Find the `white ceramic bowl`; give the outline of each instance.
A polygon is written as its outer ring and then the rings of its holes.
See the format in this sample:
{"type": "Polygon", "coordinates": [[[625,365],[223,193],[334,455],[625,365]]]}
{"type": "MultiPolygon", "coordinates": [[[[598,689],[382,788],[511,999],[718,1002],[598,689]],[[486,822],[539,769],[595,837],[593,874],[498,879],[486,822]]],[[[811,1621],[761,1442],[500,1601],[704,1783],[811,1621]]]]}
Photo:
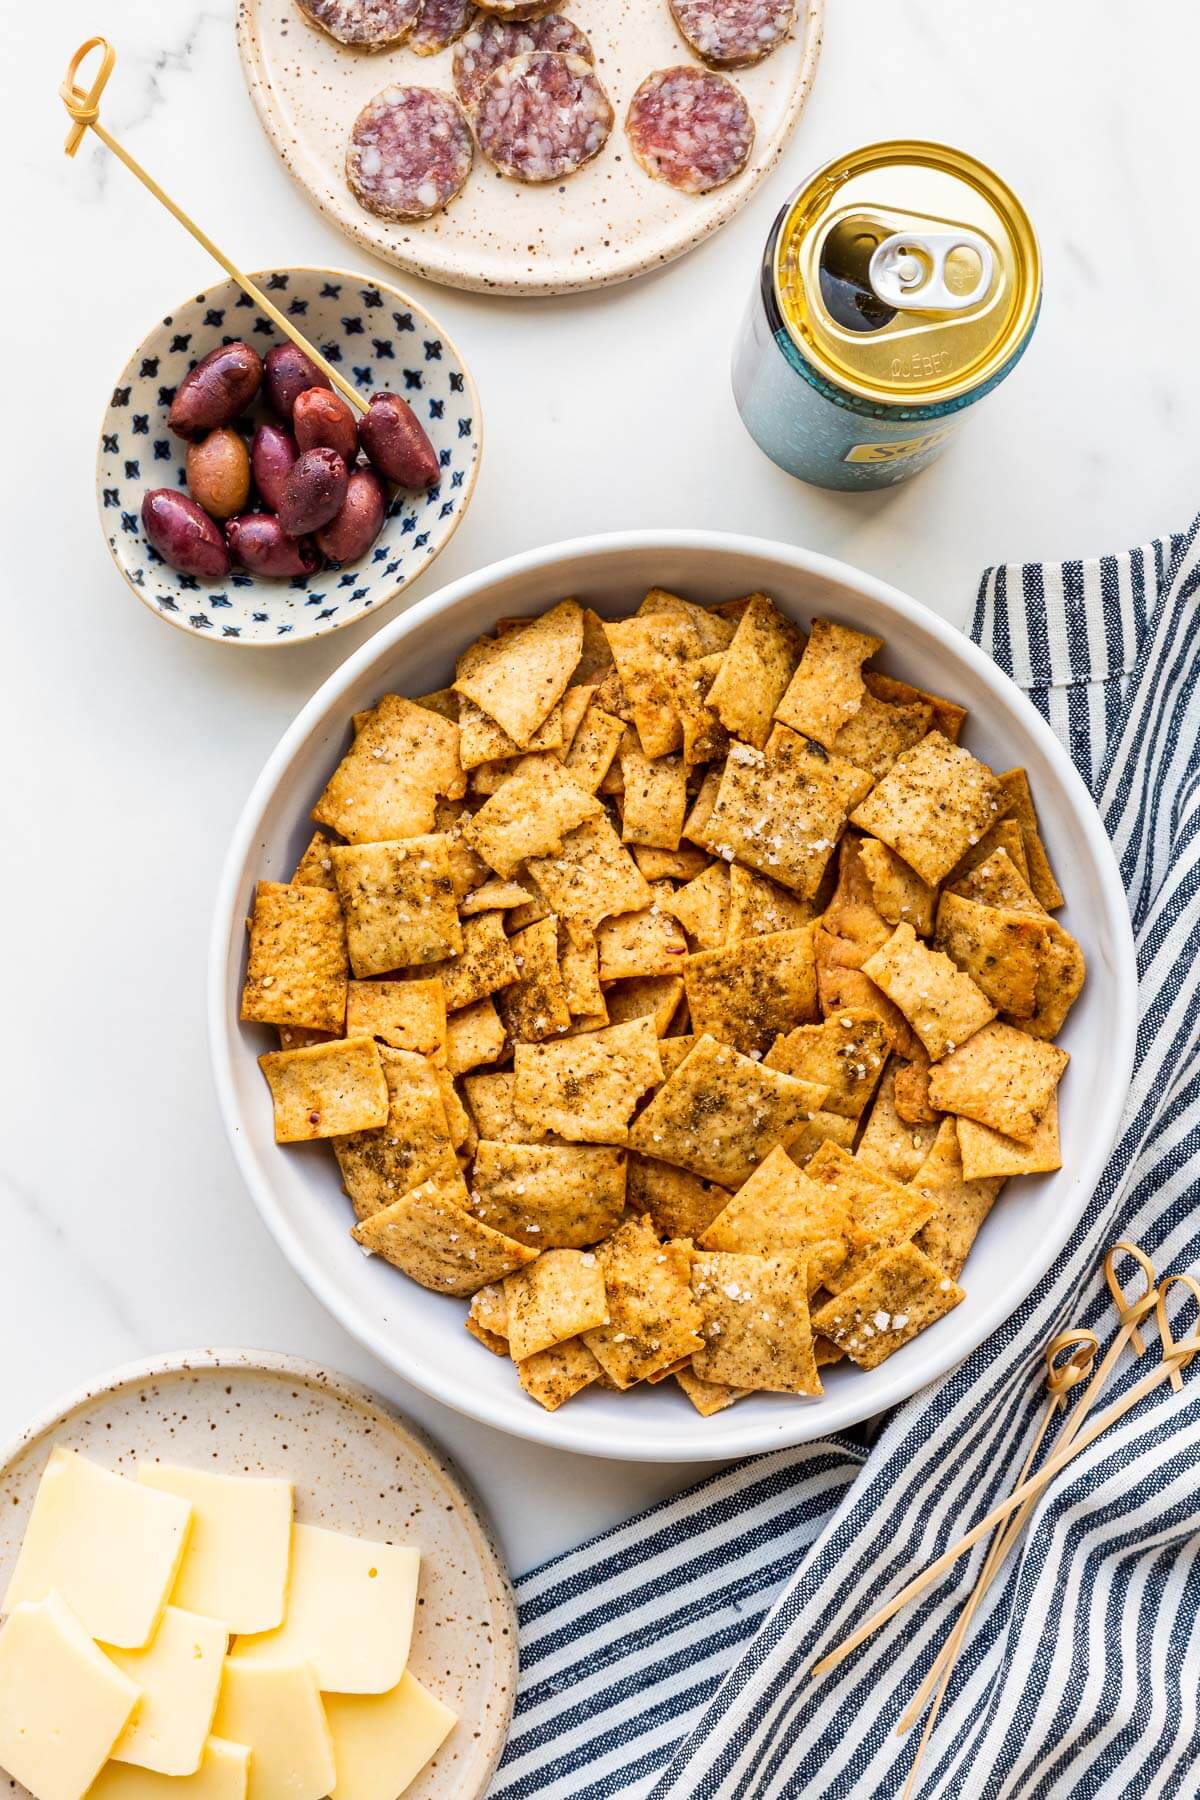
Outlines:
{"type": "Polygon", "coordinates": [[[337,1319],[385,1364],[443,1402],[502,1430],[578,1452],[649,1461],[702,1460],[779,1449],[850,1425],[900,1401],[954,1367],[1018,1306],[1064,1244],[1090,1195],[1114,1141],[1131,1071],[1135,1029],[1135,964],[1125,897],[1105,832],[1071,760],[1029,700],[959,632],[884,582],[803,549],[720,533],[642,531],[579,539],[530,552],[482,570],[419,602],[355,653],[313,697],[270,756],[236,828],[218,895],[210,960],[210,1032],[219,1101],[235,1154],[260,1211],[292,1265],[337,1319]],[[652,583],[707,601],[762,590],[804,622],[825,613],[886,639],[880,667],[964,703],[971,711],[963,741],[996,768],[1028,768],[1045,839],[1069,898],[1062,920],[1083,944],[1090,976],[1060,1039],[1073,1056],[1060,1096],[1065,1166],[1059,1173],[1012,1182],[979,1235],[964,1277],[968,1300],[872,1373],[842,1364],[827,1371],[825,1397],[811,1401],[759,1394],[703,1421],[670,1382],[623,1396],[591,1389],[549,1415],[521,1392],[508,1363],[484,1353],[463,1328],[464,1304],[424,1291],[381,1260],[365,1258],[348,1235],[349,1208],[327,1145],[280,1148],[274,1144],[270,1098],[255,1058],[275,1037],[238,1021],[248,913],[256,879],[286,880],[311,831],[308,812],[351,737],[350,717],[389,689],[418,694],[446,683],[458,650],[502,616],[536,611],[571,593],[610,615],[632,611],[652,583]]]}

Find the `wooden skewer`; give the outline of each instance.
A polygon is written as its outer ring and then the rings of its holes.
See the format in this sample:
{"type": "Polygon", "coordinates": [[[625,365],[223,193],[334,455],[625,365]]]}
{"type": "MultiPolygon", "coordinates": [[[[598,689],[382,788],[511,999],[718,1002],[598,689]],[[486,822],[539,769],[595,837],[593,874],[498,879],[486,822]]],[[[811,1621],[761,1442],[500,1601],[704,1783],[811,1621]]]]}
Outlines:
{"type": "Polygon", "coordinates": [[[64,146],[67,155],[73,157],[89,128],[212,257],[286,337],[302,350],[352,406],[365,414],[370,404],[272,302],[263,291],[226,256],[209,236],[169,197],[149,173],[135,160],[99,121],[99,100],[116,63],[115,51],[105,38],[97,36],[88,40],[75,52],[59,92],[72,121],[64,146]],[[75,83],[83,61],[98,47],[102,52],[101,64],[89,90],[85,91],[75,83]]]}
{"type": "MultiPolygon", "coordinates": [[[[919,1765],[949,1681],[950,1670],[974,1615],[1033,1511],[1036,1499],[1026,1503],[993,1542],[974,1589],[956,1625],[895,1728],[901,1736],[915,1724],[929,1696],[945,1670],[946,1676],[923,1734],[914,1769],[919,1765]]],[[[1151,1310],[1162,1312],[1153,1265],[1138,1247],[1122,1240],[1110,1248],[1104,1259],[1104,1275],[1117,1310],[1122,1343],[1129,1341],[1140,1357],[1145,1347],[1138,1327],[1151,1310]],[[1116,1270],[1120,1256],[1133,1258],[1145,1278],[1144,1292],[1128,1302],[1116,1270]]],[[[1063,1372],[1064,1380],[1050,1406],[1016,1484],[1026,1480],[1060,1400],[1089,1373],[1100,1343],[1093,1332],[1077,1332],[1060,1335],[1047,1347],[1047,1389],[1054,1396],[1054,1366],[1068,1342],[1089,1341],[1096,1347],[1078,1367],[1069,1362],[1063,1372]]],[[[1094,1382],[1075,1408],[1058,1441],[1058,1449],[1069,1443],[1081,1428],[1102,1384],[1094,1382]]],[[[1173,1388],[1182,1382],[1177,1368],[1171,1377],[1173,1388]]],[[[1118,1352],[1107,1359],[1110,1372],[1116,1363],[1118,1352]]],[[[1164,1345],[1169,1346],[1169,1332],[1161,1333],[1164,1345]]]]}
{"type": "Polygon", "coordinates": [[[848,1655],[907,1604],[921,1594],[976,1543],[1021,1506],[1028,1498],[1035,1498],[1066,1465],[1171,1376],[1174,1370],[1186,1366],[1200,1351],[1200,1336],[1190,1335],[1177,1341],[1168,1358],[1150,1375],[1140,1382],[1113,1408],[1071,1444],[1054,1453],[1038,1473],[1023,1483],[967,1534],[911,1582],[813,1668],[812,1675],[822,1675],[840,1664],[848,1655]]]}
{"type": "MultiPolygon", "coordinates": [[[[922,1763],[964,1638],[976,1610],[1026,1515],[1023,1508],[1005,1531],[997,1532],[974,1590],[935,1662],[896,1728],[902,1736],[919,1717],[929,1693],[936,1684],[937,1690],[900,1800],[911,1800],[922,1763]]],[[[1041,1423],[1018,1478],[1018,1486],[1028,1477],[1051,1423],[1065,1403],[1068,1393],[1089,1374],[1099,1350],[1099,1339],[1093,1331],[1081,1329],[1060,1334],[1047,1346],[1045,1379],[1048,1401],[1041,1423]],[[1065,1363],[1059,1362],[1065,1352],[1070,1352],[1065,1363]]]]}

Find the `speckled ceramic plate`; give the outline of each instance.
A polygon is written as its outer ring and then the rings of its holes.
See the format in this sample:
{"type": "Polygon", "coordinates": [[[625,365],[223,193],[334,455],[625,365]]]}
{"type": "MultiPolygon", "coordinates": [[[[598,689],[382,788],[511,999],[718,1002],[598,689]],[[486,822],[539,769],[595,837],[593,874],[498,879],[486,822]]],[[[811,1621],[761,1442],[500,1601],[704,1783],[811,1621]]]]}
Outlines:
{"type": "Polygon", "coordinates": [[[288,1476],[295,1484],[297,1518],[373,1538],[415,1545],[422,1551],[421,1589],[410,1664],[415,1674],[460,1716],[443,1748],[406,1792],[406,1800],[476,1800],[485,1793],[506,1740],[515,1692],[517,1648],[516,1614],[507,1574],[476,1503],[445,1456],[367,1390],[308,1362],[257,1352],[199,1350],[144,1362],[107,1374],[48,1418],[36,1422],[0,1462],[0,1593],[8,1584],[37,1484],[51,1448],[62,1443],[119,1472],[132,1474],[139,1458],[158,1456],[228,1472],[288,1476]]]}
{"type": "Polygon", "coordinates": [[[630,278],[669,261],[693,247],[737,212],[780,156],[805,104],[819,55],[825,0],[799,0],[792,38],[753,68],[729,72],[750,107],[757,130],[751,162],[738,178],[704,197],[682,194],[644,174],[631,154],[622,124],[633,92],[650,71],[696,61],[673,24],[666,0],[566,0],[565,11],[589,37],[617,119],[601,155],[565,182],[535,187],[504,178],[478,155],[465,188],[445,211],[419,224],[386,223],[360,207],[345,182],[344,163],[349,132],[359,111],[379,90],[394,83],[452,90],[450,50],[422,59],[403,46],[373,54],[345,48],[308,23],[293,0],[238,0],[237,38],[250,93],[269,137],[292,175],[330,221],[383,258],[424,276],[459,287],[516,294],[560,293],[630,278]]]}
{"type": "MultiPolygon", "coordinates": [[[[204,582],[169,568],[144,537],[139,513],[146,490],[163,486],[186,491],[185,444],[168,429],[167,416],[175,390],[194,363],[222,343],[242,338],[263,354],[283,340],[281,332],[230,279],[186,299],[155,324],[129,360],[114,386],[101,426],[96,479],[101,526],[118,569],[131,589],[157,617],[196,636],[239,646],[279,645],[322,636],[385,606],[426,570],[454,534],[471,501],[482,448],[482,419],[478,391],[455,346],[432,316],[396,287],[342,270],[306,267],[253,272],[253,279],[360,392],[392,389],[412,406],[438,454],[441,472],[437,485],[424,493],[393,489],[379,537],[355,564],[327,564],[313,575],[269,580],[237,567],[221,580],[204,582]]],[[[274,417],[260,393],[238,428],[247,433],[274,417]]]]}

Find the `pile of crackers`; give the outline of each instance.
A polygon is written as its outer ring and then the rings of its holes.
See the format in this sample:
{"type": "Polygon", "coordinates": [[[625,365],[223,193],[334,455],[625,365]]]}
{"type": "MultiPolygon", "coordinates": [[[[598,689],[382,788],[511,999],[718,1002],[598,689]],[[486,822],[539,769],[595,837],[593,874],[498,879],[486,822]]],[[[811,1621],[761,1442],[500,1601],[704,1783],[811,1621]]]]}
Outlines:
{"type": "Polygon", "coordinates": [[[312,812],[317,829],[290,881],[257,886],[241,1016],[279,1029],[282,1048],[260,1058],[273,1098],[278,1142],[330,1139],[362,1246],[426,1287],[471,1301],[465,1325],[486,1349],[512,1360],[521,1387],[550,1410],[591,1384],[619,1390],[672,1377],[703,1415],[754,1391],[819,1396],[821,1367],[843,1359],[872,1369],[965,1298],[958,1281],[976,1234],[1007,1178],[1060,1168],[1056,1088],[1069,1058],[1053,1041],[1085,979],[1081,949],[1053,916],[1062,905],[1023,770],[994,773],[960,743],[965,709],[870,668],[883,641],[823,618],[806,635],[762,593],[708,607],[653,588],[633,616],[607,621],[569,598],[534,620],[504,620],[460,655],[452,687],[412,699],[389,693],[353,721],[354,739],[312,812]]]}

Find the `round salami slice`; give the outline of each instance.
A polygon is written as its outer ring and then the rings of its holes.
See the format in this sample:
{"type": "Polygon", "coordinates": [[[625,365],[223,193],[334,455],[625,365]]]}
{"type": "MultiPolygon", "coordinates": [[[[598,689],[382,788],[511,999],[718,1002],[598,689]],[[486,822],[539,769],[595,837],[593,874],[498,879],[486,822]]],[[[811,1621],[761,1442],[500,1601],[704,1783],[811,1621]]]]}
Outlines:
{"type": "Polygon", "coordinates": [[[765,57],[785,39],[792,28],[795,16],[795,0],[670,0],[670,9],[680,32],[699,57],[712,64],[730,67],[746,66],[765,57]]]}
{"type": "Polygon", "coordinates": [[[421,12],[421,0],[297,0],[300,10],[307,18],[341,43],[361,48],[376,49],[397,43],[411,32],[421,12]]]}
{"type": "Polygon", "coordinates": [[[612,129],[614,114],[609,98],[590,64],[582,56],[536,51],[519,56],[495,69],[483,87],[476,111],[476,134],[480,150],[500,171],[526,183],[542,183],[573,173],[602,149],[612,129]]]}
{"type": "Polygon", "coordinates": [[[754,143],[754,124],[745,101],[736,87],[723,75],[687,65],[651,73],[633,94],[626,120],[626,131],[636,159],[649,175],[687,193],[702,194],[729,181],[745,167],[754,143]]]}
{"type": "Polygon", "coordinates": [[[473,111],[484,85],[495,69],[518,56],[539,50],[578,56],[594,64],[592,47],[583,32],[569,19],[556,13],[537,20],[515,22],[479,15],[456,46],[453,59],[453,81],[458,97],[469,111],[473,111]]]}
{"type": "Polygon", "coordinates": [[[475,11],[473,0],[423,0],[419,18],[408,40],[408,47],[417,54],[423,56],[434,55],[447,48],[462,36],[475,11]]]}
{"type": "Polygon", "coordinates": [[[346,161],[347,180],[362,206],[383,218],[396,221],[425,219],[445,206],[462,189],[473,163],[473,147],[470,129],[462,110],[452,96],[426,88],[393,86],[383,90],[362,111],[354,123],[346,161]]]}

